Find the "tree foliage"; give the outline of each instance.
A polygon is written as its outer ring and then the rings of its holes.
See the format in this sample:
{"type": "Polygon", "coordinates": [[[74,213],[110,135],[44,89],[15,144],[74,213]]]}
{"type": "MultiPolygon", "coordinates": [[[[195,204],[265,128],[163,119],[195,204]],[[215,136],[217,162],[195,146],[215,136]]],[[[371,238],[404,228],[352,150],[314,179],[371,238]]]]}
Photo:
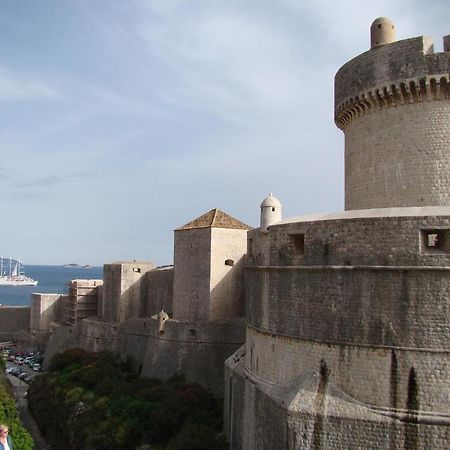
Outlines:
{"type": "Polygon", "coordinates": [[[31,436],[25,429],[20,421],[14,398],[11,395],[5,388],[2,382],[0,386],[0,423],[5,424],[9,427],[11,439],[12,439],[15,450],[32,450],[34,447],[33,441],[31,436]]]}
{"type": "Polygon", "coordinates": [[[201,449],[216,450],[227,449],[226,444],[221,434],[221,402],[196,384],[186,383],[183,377],[176,376],[166,382],[138,377],[131,369],[130,361],[123,361],[118,355],[111,352],[89,353],[78,348],[52,357],[49,372],[40,376],[30,385],[28,397],[29,406],[44,436],[54,448],[106,450],[144,449],[153,450],[201,449]]]}

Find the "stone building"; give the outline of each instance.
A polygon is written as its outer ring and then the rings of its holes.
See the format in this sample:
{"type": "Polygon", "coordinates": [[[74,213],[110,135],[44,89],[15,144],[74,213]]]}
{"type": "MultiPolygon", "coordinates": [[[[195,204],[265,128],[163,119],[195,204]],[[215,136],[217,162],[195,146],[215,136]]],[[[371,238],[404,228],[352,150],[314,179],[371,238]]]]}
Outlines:
{"type": "Polygon", "coordinates": [[[343,66],[335,76],[335,123],[345,133],[345,212],[299,217],[268,225],[261,219],[261,228],[248,232],[248,259],[245,275],[247,333],[245,345],[226,361],[224,429],[234,450],[349,449],[448,449],[450,440],[450,100],[449,84],[450,64],[450,36],[444,37],[444,53],[434,53],[432,40],[426,36],[395,42],[395,27],[389,19],[379,18],[371,26],[372,48],[343,66]]]}
{"type": "Polygon", "coordinates": [[[72,280],[69,284],[69,294],[32,294],[31,338],[36,345],[46,346],[46,365],[52,355],[70,348],[79,347],[92,351],[109,350],[132,356],[142,375],[167,379],[177,373],[183,373],[188,380],[198,382],[218,395],[223,395],[224,361],[245,342],[243,279],[243,263],[247,248],[247,236],[248,226],[218,209],[214,209],[174,231],[174,266],[156,267],[150,262],[126,261],[105,264],[103,280],[72,280]]]}
{"type": "Polygon", "coordinates": [[[166,378],[178,372],[224,397],[224,429],[233,450],[356,449],[448,449],[450,435],[450,36],[444,37],[444,52],[436,53],[428,36],[396,41],[394,23],[382,17],[371,25],[371,49],[346,63],[335,76],[335,124],[345,133],[345,212],[281,219],[281,203],[271,194],[261,204],[261,226],[254,230],[219,210],[213,210],[175,230],[174,266],[155,267],[149,262],[119,262],[105,265],[103,285],[78,281],[68,295],[33,294],[30,328],[32,340],[47,346],[47,357],[75,346],[95,351],[109,349],[133,356],[142,375],[166,378]]]}

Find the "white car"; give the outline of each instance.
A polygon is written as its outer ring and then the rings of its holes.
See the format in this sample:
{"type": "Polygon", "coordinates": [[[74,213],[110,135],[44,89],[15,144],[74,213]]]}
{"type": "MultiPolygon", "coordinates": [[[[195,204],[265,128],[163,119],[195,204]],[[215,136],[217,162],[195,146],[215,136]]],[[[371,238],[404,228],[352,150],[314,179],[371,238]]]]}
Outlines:
{"type": "Polygon", "coordinates": [[[34,364],[32,368],[34,372],[35,371],[40,371],[41,367],[42,366],[38,363],[37,363],[35,364],[34,364]]]}

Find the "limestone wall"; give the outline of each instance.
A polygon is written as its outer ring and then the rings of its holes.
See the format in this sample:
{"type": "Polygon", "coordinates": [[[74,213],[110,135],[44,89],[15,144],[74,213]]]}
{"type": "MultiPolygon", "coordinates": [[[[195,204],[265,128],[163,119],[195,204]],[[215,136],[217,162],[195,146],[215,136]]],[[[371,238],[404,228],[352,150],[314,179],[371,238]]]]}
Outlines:
{"type": "Polygon", "coordinates": [[[320,342],[359,343],[367,345],[382,345],[442,350],[450,347],[450,300],[448,296],[448,286],[450,282],[450,269],[428,270],[385,268],[361,268],[355,269],[350,267],[324,268],[292,268],[248,269],[246,274],[247,296],[247,318],[249,325],[281,335],[320,342]]]}
{"type": "Polygon", "coordinates": [[[146,279],[147,291],[146,297],[142,303],[140,317],[149,317],[163,310],[171,316],[173,315],[173,283],[174,271],[173,266],[157,268],[147,273],[146,279]]]}
{"type": "Polygon", "coordinates": [[[247,230],[237,229],[211,228],[211,239],[213,243],[213,249],[211,253],[211,273],[210,286],[211,292],[210,299],[209,320],[217,320],[222,321],[244,316],[245,305],[244,300],[242,279],[244,256],[247,252],[247,230]]]}
{"type": "Polygon", "coordinates": [[[427,231],[440,229],[445,235],[450,228],[450,208],[414,208],[384,209],[369,211],[362,217],[355,217],[348,213],[337,214],[336,218],[310,221],[307,217],[271,227],[268,234],[261,233],[256,230],[249,232],[249,238],[252,242],[252,256],[247,259],[250,266],[264,266],[360,266],[450,266],[450,237],[441,249],[429,249],[424,244],[424,236],[427,231]]]}
{"type": "Polygon", "coordinates": [[[210,285],[211,265],[211,228],[201,228],[199,229],[176,230],[174,240],[174,284],[173,317],[178,320],[208,320],[209,314],[210,285]]]}
{"type": "Polygon", "coordinates": [[[118,322],[122,323],[134,317],[138,317],[142,312],[142,305],[147,303],[146,296],[147,295],[146,280],[147,273],[155,267],[151,262],[127,262],[108,263],[104,265],[103,276],[103,298],[98,309],[99,319],[108,322],[118,322]]]}
{"type": "Polygon", "coordinates": [[[238,320],[219,323],[202,323],[167,321],[164,326],[164,332],[160,334],[157,321],[153,319],[153,331],[148,341],[142,374],[146,376],[166,379],[177,373],[185,374],[187,380],[198,383],[217,395],[223,396],[224,361],[238,348],[244,343],[245,335],[245,324],[243,320],[238,320]]]}
{"type": "Polygon", "coordinates": [[[28,332],[30,327],[30,322],[31,312],[30,307],[14,306],[0,306],[0,340],[5,341],[16,340],[19,334],[24,332],[28,332]]]}
{"type": "Polygon", "coordinates": [[[48,341],[52,322],[62,322],[63,320],[64,306],[68,299],[68,295],[56,294],[51,294],[33,293],[31,296],[31,304],[30,331],[33,344],[40,348],[44,348],[48,341]]]}
{"type": "Polygon", "coordinates": [[[450,205],[450,156],[448,150],[448,144],[450,137],[450,100],[430,102],[409,104],[384,110],[378,113],[368,114],[351,123],[345,130],[346,138],[345,161],[345,209],[356,209],[401,206],[450,205]]]}
{"type": "Polygon", "coordinates": [[[407,409],[411,398],[411,383],[415,382],[415,395],[414,402],[421,411],[446,416],[450,408],[450,400],[448,394],[450,390],[450,350],[437,351],[395,347],[384,347],[316,342],[285,337],[255,329],[250,327],[247,331],[245,365],[254,375],[271,383],[287,384],[307,373],[316,372],[322,363],[327,364],[328,378],[340,390],[361,403],[382,408],[407,409]]]}
{"type": "Polygon", "coordinates": [[[450,205],[450,189],[448,143],[450,135],[450,92],[449,88],[450,52],[433,53],[433,43],[430,38],[418,37],[376,47],[345,64],[337,73],[335,79],[335,123],[344,130],[346,139],[345,162],[345,209],[353,209],[403,206],[450,205]]]}
{"type": "Polygon", "coordinates": [[[46,366],[53,355],[71,348],[82,348],[88,351],[99,351],[103,350],[118,351],[121,355],[133,357],[138,371],[144,376],[166,379],[178,373],[184,373],[188,381],[196,382],[218,395],[223,395],[224,361],[245,342],[245,323],[243,319],[219,323],[201,323],[169,321],[165,323],[163,333],[160,332],[158,320],[150,318],[135,318],[123,324],[103,322],[91,319],[84,319],[77,327],[52,324],[51,335],[47,348],[45,364],[46,366]]]}

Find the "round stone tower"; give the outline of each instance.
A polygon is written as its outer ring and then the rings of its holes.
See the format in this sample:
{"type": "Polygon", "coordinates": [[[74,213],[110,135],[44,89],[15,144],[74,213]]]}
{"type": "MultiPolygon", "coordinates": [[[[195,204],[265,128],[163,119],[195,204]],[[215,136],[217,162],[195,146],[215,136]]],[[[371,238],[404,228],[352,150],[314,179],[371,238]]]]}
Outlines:
{"type": "Polygon", "coordinates": [[[279,200],[270,193],[262,202],[260,206],[261,210],[260,225],[261,228],[266,228],[271,225],[282,220],[282,206],[279,200]]]}
{"type": "Polygon", "coordinates": [[[371,49],[348,62],[337,73],[335,79],[335,124],[345,132],[345,210],[393,207],[438,206],[450,205],[450,86],[449,82],[450,64],[449,37],[444,37],[444,52],[434,54],[432,38],[423,36],[395,42],[395,26],[388,18],[378,18],[371,25],[371,49]]]}

